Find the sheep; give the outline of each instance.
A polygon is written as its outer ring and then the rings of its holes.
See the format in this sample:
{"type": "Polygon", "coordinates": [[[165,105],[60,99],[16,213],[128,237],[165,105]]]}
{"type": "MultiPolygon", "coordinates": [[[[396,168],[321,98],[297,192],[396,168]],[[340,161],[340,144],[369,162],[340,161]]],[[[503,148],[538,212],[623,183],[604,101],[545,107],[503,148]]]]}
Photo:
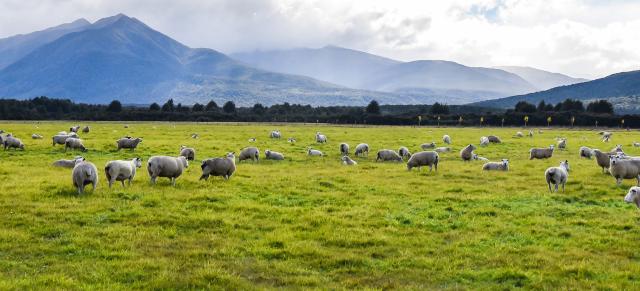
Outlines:
{"type": "Polygon", "coordinates": [[[410,158],[412,154],[411,153],[408,149],[408,148],[403,146],[399,148],[398,152],[400,156],[404,159],[404,158],[408,159],[410,158]]]}
{"type": "Polygon", "coordinates": [[[327,141],[327,137],[319,132],[317,132],[316,135],[316,142],[319,143],[326,143],[327,141]]]}
{"type": "Polygon", "coordinates": [[[286,140],[290,143],[296,143],[296,139],[292,137],[291,137],[286,140]]]}
{"type": "Polygon", "coordinates": [[[91,184],[94,192],[96,188],[98,183],[98,174],[96,166],[92,162],[84,161],[78,161],[73,168],[72,173],[72,180],[73,184],[77,189],[78,194],[81,195],[84,193],[84,187],[89,184],[91,184]]]}
{"type": "Polygon", "coordinates": [[[209,176],[222,176],[225,180],[229,180],[234,173],[236,169],[235,158],[235,153],[230,151],[225,157],[219,158],[207,159],[203,161],[201,165],[202,173],[200,180],[208,180],[209,176]]]}
{"type": "Polygon", "coordinates": [[[121,181],[123,188],[125,185],[124,181],[128,179],[128,185],[131,186],[131,183],[135,176],[137,168],[141,168],[142,164],[142,159],[138,157],[128,160],[120,160],[110,161],[106,163],[105,168],[105,175],[109,184],[110,189],[115,181],[121,181]]]}
{"type": "Polygon", "coordinates": [[[180,147],[180,151],[179,156],[183,156],[188,160],[192,161],[195,160],[195,156],[196,152],[194,148],[191,148],[183,145],[180,147]]]}
{"type": "Polygon", "coordinates": [[[450,152],[451,150],[451,148],[449,147],[437,147],[439,148],[435,148],[434,151],[440,153],[446,152],[450,152]]]}
{"type": "Polygon", "coordinates": [[[254,147],[247,147],[243,149],[242,149],[238,157],[238,161],[240,162],[246,160],[259,161],[259,152],[258,148],[254,147]]]}
{"type": "Polygon", "coordinates": [[[520,138],[524,136],[522,132],[518,131],[517,133],[516,131],[516,137],[520,138]]]}
{"type": "Polygon", "coordinates": [[[281,134],[279,130],[273,130],[275,131],[271,131],[269,137],[272,138],[280,139],[281,138],[281,134]]]}
{"type": "Polygon", "coordinates": [[[341,143],[339,146],[339,148],[341,155],[346,156],[350,155],[349,154],[349,148],[350,148],[348,144],[346,143],[341,143]]]}
{"type": "Polygon", "coordinates": [[[361,143],[356,146],[354,154],[357,156],[368,156],[369,150],[369,145],[365,143],[361,143]]]}
{"type": "Polygon", "coordinates": [[[75,158],[71,160],[67,160],[63,159],[55,161],[51,165],[55,167],[74,168],[75,164],[79,162],[85,161],[85,158],[81,156],[76,156],[75,158]]]}
{"type": "Polygon", "coordinates": [[[605,132],[600,132],[600,133],[602,136],[602,141],[605,142],[609,142],[609,140],[610,140],[613,133],[604,131],[605,132]]]}
{"type": "Polygon", "coordinates": [[[376,162],[381,161],[390,161],[401,162],[403,161],[401,156],[396,153],[395,151],[387,149],[382,149],[377,152],[376,162]]]}
{"type": "Polygon", "coordinates": [[[451,140],[450,136],[449,136],[445,134],[442,139],[445,144],[451,144],[451,140]]]}
{"type": "Polygon", "coordinates": [[[310,156],[323,156],[323,153],[321,151],[310,148],[309,147],[307,152],[309,157],[310,156]]]}
{"type": "Polygon", "coordinates": [[[7,148],[14,148],[16,151],[18,148],[25,151],[25,146],[23,142],[19,139],[11,135],[7,135],[3,142],[4,150],[7,150],[7,148]]]}
{"type": "Polygon", "coordinates": [[[593,151],[589,147],[583,146],[581,146],[579,150],[579,155],[584,158],[591,159],[593,155],[593,151]]]}
{"type": "Polygon", "coordinates": [[[491,135],[487,136],[487,137],[490,143],[501,143],[501,139],[498,136],[491,135]]]}
{"type": "Polygon", "coordinates": [[[595,157],[598,166],[602,168],[602,173],[605,173],[605,169],[608,169],[610,165],[610,160],[609,153],[607,153],[603,152],[598,149],[593,149],[592,152],[595,157]]]}
{"type": "Polygon", "coordinates": [[[268,160],[284,160],[284,155],[281,153],[273,151],[267,149],[266,151],[265,149],[265,158],[268,160]]]}
{"type": "Polygon", "coordinates": [[[33,133],[35,134],[32,134],[32,139],[41,139],[44,137],[41,135],[37,134],[33,133]]]}
{"type": "Polygon", "coordinates": [[[567,139],[566,138],[562,138],[558,140],[557,144],[559,149],[563,150],[566,149],[567,141],[567,139]]]}
{"type": "Polygon", "coordinates": [[[67,135],[69,134],[65,131],[61,131],[56,134],[57,135],[67,135]]]}
{"type": "Polygon", "coordinates": [[[424,151],[413,154],[407,162],[407,171],[411,171],[412,168],[417,167],[420,172],[422,166],[429,166],[429,171],[430,173],[434,167],[437,172],[438,167],[439,157],[438,153],[434,151],[424,151]]]}
{"type": "Polygon", "coordinates": [[[65,152],[69,149],[75,150],[78,149],[84,152],[88,151],[87,150],[83,144],[82,140],[77,138],[67,138],[65,142],[65,152]]]}
{"type": "Polygon", "coordinates": [[[432,143],[424,143],[420,145],[422,146],[420,146],[423,150],[432,149],[436,147],[436,143],[434,142],[430,142],[432,143]]]}
{"type": "Polygon", "coordinates": [[[562,186],[562,192],[564,193],[565,189],[565,185],[568,178],[568,174],[570,170],[569,164],[567,160],[563,161],[558,167],[552,167],[548,168],[545,172],[545,178],[550,192],[554,192],[552,189],[551,184],[555,184],[555,190],[557,193],[560,183],[562,186]]]}
{"type": "Polygon", "coordinates": [[[480,139],[480,146],[488,146],[490,142],[489,143],[489,139],[485,136],[482,136],[480,139]]]}
{"type": "Polygon", "coordinates": [[[133,150],[135,150],[140,142],[142,142],[142,138],[137,138],[133,139],[129,137],[126,137],[119,139],[116,142],[118,152],[120,149],[127,148],[133,150]]]}
{"type": "Polygon", "coordinates": [[[70,127],[69,131],[72,132],[78,133],[77,132],[79,131],[80,127],[81,126],[78,125],[70,127]]]}
{"type": "Polygon", "coordinates": [[[155,185],[158,177],[165,177],[170,179],[173,186],[176,184],[176,180],[183,172],[185,168],[188,168],[189,163],[185,157],[181,156],[177,157],[161,156],[152,156],[148,161],[148,173],[151,179],[151,183],[155,185]]]}
{"type": "Polygon", "coordinates": [[[528,136],[532,138],[534,134],[533,130],[529,130],[528,136]]]}
{"type": "Polygon", "coordinates": [[[199,134],[197,133],[192,133],[191,136],[192,139],[198,139],[199,138],[199,134]]]}
{"type": "Polygon", "coordinates": [[[348,156],[343,156],[341,159],[344,165],[357,165],[357,162],[352,159],[348,156]]]}
{"type": "Polygon", "coordinates": [[[89,126],[85,126],[82,130],[83,133],[88,133],[90,132],[90,128],[89,126]]]}
{"type": "Polygon", "coordinates": [[[464,148],[460,151],[460,157],[461,157],[463,161],[470,161],[473,157],[473,152],[476,148],[476,146],[472,144],[470,144],[464,148]]]}
{"type": "Polygon", "coordinates": [[[129,126],[130,125],[126,124],[125,123],[124,128],[129,128],[129,126]]]}
{"type": "Polygon", "coordinates": [[[473,160],[484,161],[490,161],[487,158],[480,156],[474,153],[472,157],[473,160]]]}
{"type": "Polygon", "coordinates": [[[489,162],[484,164],[482,168],[483,171],[490,171],[494,170],[501,171],[509,171],[509,160],[507,159],[502,159],[501,162],[489,162]]]}
{"type": "Polygon", "coordinates": [[[629,203],[635,203],[638,208],[640,208],[640,187],[636,186],[632,186],[627,193],[624,198],[624,202],[629,203]]]}
{"type": "Polygon", "coordinates": [[[55,146],[56,144],[65,145],[66,140],[69,138],[79,138],[75,132],[72,136],[72,134],[60,134],[60,133],[58,134],[53,136],[52,139],[52,145],[55,146]]]}
{"type": "Polygon", "coordinates": [[[554,150],[554,145],[550,145],[549,148],[531,148],[530,151],[530,160],[537,159],[546,159],[552,157],[554,150]]]}
{"type": "Polygon", "coordinates": [[[621,184],[623,179],[632,179],[634,178],[638,181],[636,186],[640,186],[640,159],[635,158],[629,159],[623,158],[619,156],[615,155],[610,155],[610,161],[609,172],[616,180],[616,184],[619,185],[621,184]]]}
{"type": "Polygon", "coordinates": [[[254,136],[253,138],[249,138],[248,141],[251,142],[256,142],[256,138],[254,136]]]}
{"type": "Polygon", "coordinates": [[[624,151],[622,149],[622,145],[619,144],[615,146],[610,152],[614,154],[616,154],[620,153],[624,154],[624,151]]]}
{"type": "Polygon", "coordinates": [[[640,142],[638,142],[634,141],[632,144],[633,147],[640,147],[640,142]]]}

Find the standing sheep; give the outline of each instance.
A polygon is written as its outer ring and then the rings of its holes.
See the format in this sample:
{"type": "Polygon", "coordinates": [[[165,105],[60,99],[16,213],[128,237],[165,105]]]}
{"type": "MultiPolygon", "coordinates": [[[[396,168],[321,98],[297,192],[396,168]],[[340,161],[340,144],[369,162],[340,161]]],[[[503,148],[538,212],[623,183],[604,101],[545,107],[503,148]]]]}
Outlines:
{"type": "Polygon", "coordinates": [[[464,148],[460,151],[460,156],[463,161],[470,161],[473,157],[473,152],[476,148],[476,146],[470,144],[464,148]]]}
{"type": "Polygon", "coordinates": [[[128,160],[120,160],[110,161],[106,163],[105,168],[105,175],[107,180],[109,184],[110,189],[115,181],[121,181],[123,188],[125,185],[124,181],[127,180],[130,187],[131,183],[135,176],[137,168],[141,168],[142,164],[142,159],[138,157],[128,160]]]}
{"type": "Polygon", "coordinates": [[[609,132],[604,131],[606,132],[601,132],[602,136],[602,141],[605,142],[609,142],[610,138],[611,139],[612,134],[613,133],[609,132]]]}
{"type": "Polygon", "coordinates": [[[612,155],[610,158],[610,164],[609,171],[612,176],[616,179],[616,184],[619,185],[621,184],[623,179],[632,179],[634,178],[638,181],[636,186],[640,186],[640,159],[633,158],[629,159],[622,158],[618,156],[612,155]]]}
{"type": "Polygon", "coordinates": [[[404,159],[406,158],[408,160],[411,156],[412,155],[408,148],[403,146],[399,148],[398,152],[400,156],[404,159]]]}
{"type": "Polygon", "coordinates": [[[554,145],[550,145],[549,148],[534,148],[530,149],[530,160],[537,159],[546,159],[552,157],[554,150],[554,145]]]}
{"type": "Polygon", "coordinates": [[[89,126],[85,126],[82,130],[83,133],[88,133],[90,132],[90,128],[89,126]]]}
{"type": "Polygon", "coordinates": [[[308,156],[323,156],[323,153],[321,151],[310,148],[308,148],[308,156]]]}
{"type": "Polygon", "coordinates": [[[552,167],[548,168],[545,172],[545,178],[550,192],[553,192],[551,184],[555,184],[555,190],[557,193],[560,183],[562,186],[562,192],[564,192],[566,183],[568,178],[568,173],[570,169],[569,164],[567,160],[560,163],[559,167],[552,167]]]}
{"type": "Polygon", "coordinates": [[[487,137],[490,143],[501,143],[501,139],[498,136],[491,135],[487,136],[487,137]]]}
{"type": "Polygon", "coordinates": [[[581,146],[579,150],[579,155],[584,158],[591,159],[593,154],[593,152],[591,148],[585,146],[581,146]]]}
{"type": "Polygon", "coordinates": [[[489,143],[489,139],[485,136],[482,136],[480,139],[480,146],[488,146],[490,142],[489,143]]]}
{"type": "Polygon", "coordinates": [[[598,149],[593,149],[592,152],[595,157],[596,162],[598,166],[602,168],[602,173],[605,173],[605,169],[608,169],[610,165],[610,158],[609,153],[605,153],[601,151],[598,149]]]}
{"type": "Polygon", "coordinates": [[[253,138],[249,138],[248,141],[251,142],[256,142],[256,138],[254,136],[253,138]]]}
{"type": "Polygon", "coordinates": [[[450,136],[449,136],[445,134],[442,139],[445,144],[451,144],[451,140],[450,136]]]}
{"type": "Polygon", "coordinates": [[[195,160],[195,156],[196,152],[194,148],[191,148],[184,145],[182,145],[180,149],[180,153],[179,156],[184,156],[187,160],[191,161],[195,160]]]}
{"type": "Polygon", "coordinates": [[[198,139],[199,138],[199,134],[197,133],[192,133],[191,136],[192,139],[198,139]]]}
{"type": "Polygon", "coordinates": [[[272,132],[271,130],[269,137],[272,138],[279,139],[281,138],[281,134],[279,130],[273,130],[272,132]]]}
{"type": "Polygon", "coordinates": [[[76,164],[76,163],[80,162],[85,161],[85,158],[81,156],[76,156],[74,159],[70,160],[63,159],[59,160],[53,162],[52,165],[56,167],[73,168],[76,164]]]}
{"type": "Polygon", "coordinates": [[[640,147],[640,143],[635,141],[632,143],[633,148],[634,147],[640,147]]]}
{"type": "Polygon", "coordinates": [[[342,156],[348,156],[349,154],[349,145],[346,143],[341,143],[339,147],[340,152],[342,156]]]}
{"type": "Polygon", "coordinates": [[[627,194],[625,195],[624,200],[627,203],[632,203],[636,204],[637,207],[640,208],[640,187],[636,186],[632,186],[629,190],[627,194]]]}
{"type": "Polygon", "coordinates": [[[432,149],[436,147],[436,143],[434,142],[430,142],[432,143],[424,143],[420,145],[422,146],[420,146],[423,150],[432,149]]]}
{"type": "Polygon", "coordinates": [[[87,150],[83,144],[82,140],[77,138],[67,138],[65,142],[65,153],[68,149],[77,150],[81,150],[82,152],[86,152],[87,150]]]}
{"type": "Polygon", "coordinates": [[[387,149],[382,149],[377,152],[376,162],[381,161],[390,161],[401,162],[403,161],[401,156],[396,153],[395,151],[387,149]]]}
{"type": "Polygon", "coordinates": [[[420,172],[422,166],[429,166],[429,171],[430,173],[434,167],[437,172],[438,167],[439,157],[438,153],[433,151],[424,151],[413,154],[407,163],[407,169],[409,172],[413,168],[417,167],[420,172]]]}
{"type": "Polygon", "coordinates": [[[327,141],[327,137],[323,134],[322,134],[319,132],[317,132],[316,135],[316,142],[319,143],[326,143],[327,141]]]}
{"type": "Polygon", "coordinates": [[[365,143],[361,143],[357,145],[354,152],[355,156],[368,156],[369,150],[369,145],[365,143]]]}
{"type": "Polygon", "coordinates": [[[74,187],[76,187],[78,194],[81,195],[84,193],[84,187],[89,184],[91,184],[94,192],[96,188],[98,183],[98,174],[96,166],[92,162],[82,161],[76,163],[73,169],[72,174],[72,180],[74,187]]]}
{"type": "Polygon", "coordinates": [[[484,164],[482,168],[483,171],[490,171],[494,170],[501,171],[509,171],[509,160],[507,159],[502,159],[501,162],[489,162],[484,164]]]}
{"type": "Polygon", "coordinates": [[[284,160],[284,155],[281,153],[273,151],[267,149],[266,151],[265,149],[265,158],[268,160],[284,160]]]}
{"type": "Polygon", "coordinates": [[[123,148],[128,149],[134,150],[137,148],[138,144],[142,142],[142,138],[137,137],[139,138],[132,139],[132,138],[125,137],[116,141],[117,149],[118,151],[123,148]]]}
{"type": "Polygon", "coordinates": [[[204,179],[205,181],[208,180],[209,176],[222,176],[225,180],[229,180],[234,173],[236,169],[235,160],[235,154],[236,153],[232,152],[221,158],[216,158],[204,160],[201,165],[202,170],[202,174],[200,180],[204,179]]]}
{"type": "Polygon", "coordinates": [[[77,133],[79,131],[80,127],[81,126],[77,125],[69,128],[71,129],[68,131],[73,132],[77,133]]]}
{"type": "Polygon", "coordinates": [[[188,168],[188,162],[186,158],[182,156],[177,157],[161,156],[152,156],[148,161],[148,172],[151,179],[151,183],[155,185],[158,177],[165,177],[170,179],[173,186],[176,184],[176,180],[183,172],[185,168],[188,168]]]}
{"type": "Polygon", "coordinates": [[[69,138],[78,138],[77,135],[65,134],[60,134],[60,133],[52,137],[52,145],[55,146],[56,144],[65,145],[66,140],[69,138]]]}
{"type": "Polygon", "coordinates": [[[532,138],[534,134],[533,130],[529,130],[528,136],[532,138]]]}
{"type": "Polygon", "coordinates": [[[246,160],[259,161],[259,152],[258,148],[254,147],[247,147],[243,149],[242,149],[238,157],[238,161],[240,162],[246,160]]]}
{"type": "Polygon", "coordinates": [[[341,159],[344,165],[357,165],[357,162],[352,159],[351,158],[347,156],[343,156],[341,159]]]}
{"type": "Polygon", "coordinates": [[[19,147],[19,149],[24,150],[25,148],[25,146],[23,142],[19,139],[11,135],[8,135],[4,140],[3,144],[4,148],[4,150],[7,150],[7,148],[14,148],[16,151],[19,147]]]}

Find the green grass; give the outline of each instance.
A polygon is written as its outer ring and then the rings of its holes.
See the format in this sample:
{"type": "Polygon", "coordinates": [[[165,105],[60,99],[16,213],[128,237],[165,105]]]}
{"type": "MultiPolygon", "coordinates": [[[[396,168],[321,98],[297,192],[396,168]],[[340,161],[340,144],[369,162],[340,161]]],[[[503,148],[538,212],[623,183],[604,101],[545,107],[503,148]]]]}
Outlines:
{"type": "Polygon", "coordinates": [[[100,182],[96,191],[78,197],[71,183],[70,170],[50,167],[52,161],[77,155],[51,145],[50,136],[71,126],[70,122],[4,123],[0,127],[23,139],[27,150],[0,152],[0,289],[45,289],[218,288],[223,289],[302,288],[337,289],[369,288],[434,289],[640,289],[639,216],[635,205],[625,204],[622,198],[634,181],[628,180],[619,188],[612,177],[601,173],[593,160],[578,159],[577,150],[582,145],[608,150],[619,142],[630,155],[640,155],[640,149],[631,147],[631,141],[640,140],[639,132],[616,132],[611,143],[602,143],[595,131],[546,130],[532,138],[512,138],[518,129],[484,128],[338,127],[307,125],[235,125],[180,123],[131,123],[127,130],[119,123],[91,123],[92,133],[81,134],[89,151],[83,155],[100,169],[100,182]],[[258,148],[283,152],[288,160],[280,162],[241,163],[229,182],[216,178],[200,182],[199,160],[171,187],[167,178],[151,187],[146,171],[146,160],[153,155],[177,155],[180,144],[196,147],[198,159],[217,157],[248,145],[247,139],[256,136],[258,148]],[[407,171],[404,164],[374,162],[377,149],[405,146],[416,152],[422,142],[437,141],[446,133],[452,137],[454,152],[442,155],[438,173],[407,171]],[[487,134],[500,135],[505,143],[477,149],[478,153],[493,160],[509,157],[511,171],[483,173],[479,162],[464,163],[457,158],[459,149],[487,134]],[[102,170],[106,161],[141,156],[145,162],[131,188],[108,188],[102,170]],[[572,169],[565,193],[549,193],[544,182],[544,170],[568,158],[572,169]],[[355,168],[340,165],[337,144],[347,142],[354,148],[358,142],[368,142],[373,151],[368,159],[358,158],[355,168]],[[558,135],[568,137],[568,151],[558,151],[550,160],[528,160],[529,147],[550,145],[558,135]],[[126,134],[145,137],[137,151],[115,151],[115,139],[126,134]],[[304,152],[309,145],[328,153],[325,158],[308,158],[304,152]],[[316,146],[313,137],[317,129],[328,135],[329,144],[316,146]],[[284,133],[281,140],[268,140],[268,132],[276,127],[284,133]],[[45,140],[31,140],[31,133],[44,134],[45,140]],[[298,144],[288,144],[286,137],[296,136],[298,144]],[[189,137],[194,131],[201,135],[197,141],[189,137]]]}

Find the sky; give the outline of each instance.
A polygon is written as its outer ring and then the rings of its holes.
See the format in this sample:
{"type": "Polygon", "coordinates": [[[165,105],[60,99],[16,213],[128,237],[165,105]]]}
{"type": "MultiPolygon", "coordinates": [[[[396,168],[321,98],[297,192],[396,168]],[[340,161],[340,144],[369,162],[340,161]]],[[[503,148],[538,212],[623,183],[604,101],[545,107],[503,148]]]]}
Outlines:
{"type": "Polygon", "coordinates": [[[622,0],[599,1],[593,0],[450,0],[444,1],[432,0],[307,0],[135,0],[0,0],[0,38],[22,33],[26,33],[82,18],[92,22],[104,17],[122,13],[140,20],[152,27],[191,47],[207,47],[226,53],[335,45],[364,51],[404,61],[431,59],[449,60],[472,66],[490,66],[513,65],[528,66],[590,79],[601,77],[617,72],[640,69],[640,1],[622,0]]]}

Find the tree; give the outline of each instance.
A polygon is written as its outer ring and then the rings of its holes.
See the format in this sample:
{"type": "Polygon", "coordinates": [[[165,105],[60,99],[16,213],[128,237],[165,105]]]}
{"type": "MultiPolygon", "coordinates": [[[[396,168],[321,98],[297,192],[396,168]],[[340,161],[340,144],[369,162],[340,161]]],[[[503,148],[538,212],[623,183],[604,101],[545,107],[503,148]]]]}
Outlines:
{"type": "Polygon", "coordinates": [[[376,100],[372,100],[367,106],[366,108],[366,112],[370,114],[380,114],[380,108],[379,104],[376,100]]]}
{"type": "Polygon", "coordinates": [[[188,106],[184,106],[180,103],[179,102],[176,108],[176,111],[179,112],[189,112],[189,108],[188,106]]]}
{"type": "Polygon", "coordinates": [[[579,100],[569,99],[567,99],[562,102],[561,109],[563,111],[579,112],[583,112],[584,111],[584,107],[583,103],[579,100]]]}
{"type": "Polygon", "coordinates": [[[151,104],[149,108],[150,111],[158,111],[162,108],[158,105],[160,104],[158,104],[154,102],[154,103],[151,104]]]}
{"type": "Polygon", "coordinates": [[[174,103],[173,99],[169,99],[162,107],[162,111],[169,112],[175,111],[174,110],[174,103]]]}
{"type": "Polygon", "coordinates": [[[215,103],[212,99],[211,101],[207,103],[205,110],[208,111],[214,111],[218,109],[219,109],[219,107],[216,102],[215,103]]]}
{"type": "Polygon", "coordinates": [[[266,111],[266,109],[261,103],[257,103],[253,105],[252,112],[255,114],[261,115],[262,114],[266,111]]]}
{"type": "Polygon", "coordinates": [[[204,111],[204,106],[202,104],[196,103],[192,106],[192,111],[195,112],[199,112],[204,111]]]}
{"type": "Polygon", "coordinates": [[[444,104],[441,104],[437,102],[433,104],[430,109],[430,113],[435,115],[438,114],[442,114],[444,115],[449,114],[449,109],[448,105],[444,104]]]}
{"type": "Polygon", "coordinates": [[[122,106],[121,102],[117,100],[114,100],[108,105],[107,110],[107,111],[112,112],[118,112],[122,111],[122,106]]]}
{"type": "Polygon", "coordinates": [[[525,101],[519,101],[515,106],[515,110],[516,112],[529,113],[533,113],[536,111],[536,107],[534,105],[529,103],[525,101]]]}
{"type": "Polygon", "coordinates": [[[537,107],[537,111],[540,112],[545,112],[547,108],[547,106],[543,99],[542,101],[540,101],[537,107]]]}
{"type": "Polygon", "coordinates": [[[234,102],[232,101],[227,101],[223,106],[223,111],[226,113],[234,113],[236,111],[236,107],[234,102]]]}
{"type": "Polygon", "coordinates": [[[614,110],[613,109],[613,105],[609,102],[606,100],[600,100],[589,103],[587,106],[587,110],[588,112],[597,113],[609,114],[613,114],[614,110]]]}

